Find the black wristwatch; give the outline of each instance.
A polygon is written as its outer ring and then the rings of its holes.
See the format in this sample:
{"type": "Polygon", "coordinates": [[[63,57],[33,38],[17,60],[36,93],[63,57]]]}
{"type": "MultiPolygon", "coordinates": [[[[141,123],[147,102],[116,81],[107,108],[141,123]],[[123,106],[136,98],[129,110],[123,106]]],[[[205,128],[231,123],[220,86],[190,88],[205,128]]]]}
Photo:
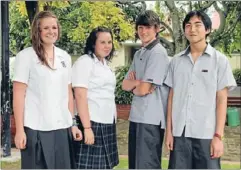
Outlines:
{"type": "Polygon", "coordinates": [[[77,121],[75,117],[73,117],[72,120],[73,121],[72,126],[78,126],[78,125],[77,121]]]}

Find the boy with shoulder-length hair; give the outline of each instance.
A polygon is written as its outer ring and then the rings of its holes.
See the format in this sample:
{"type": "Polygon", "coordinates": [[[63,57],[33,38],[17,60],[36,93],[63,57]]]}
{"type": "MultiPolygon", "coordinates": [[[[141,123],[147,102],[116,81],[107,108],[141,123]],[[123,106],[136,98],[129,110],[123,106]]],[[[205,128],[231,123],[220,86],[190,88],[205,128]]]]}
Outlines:
{"type": "Polygon", "coordinates": [[[129,131],[129,151],[128,155],[129,161],[129,169],[161,169],[161,160],[162,146],[165,124],[165,117],[167,102],[169,88],[163,84],[166,75],[169,62],[166,50],[160,43],[158,38],[158,34],[160,31],[160,23],[159,16],[154,12],[149,9],[138,16],[136,23],[136,30],[138,38],[141,40],[142,45],[141,49],[136,52],[131,66],[122,84],[122,90],[133,92],[134,95],[129,118],[130,122],[129,131]]]}
{"type": "Polygon", "coordinates": [[[233,89],[236,85],[229,62],[226,56],[221,53],[211,46],[206,40],[211,31],[211,21],[208,15],[201,11],[191,11],[186,16],[183,22],[183,27],[185,35],[190,44],[188,48],[178,54],[172,59],[165,82],[170,88],[168,100],[167,125],[166,134],[166,147],[171,150],[169,162],[169,169],[220,169],[220,158],[224,152],[223,139],[226,114],[228,90],[233,89]]]}

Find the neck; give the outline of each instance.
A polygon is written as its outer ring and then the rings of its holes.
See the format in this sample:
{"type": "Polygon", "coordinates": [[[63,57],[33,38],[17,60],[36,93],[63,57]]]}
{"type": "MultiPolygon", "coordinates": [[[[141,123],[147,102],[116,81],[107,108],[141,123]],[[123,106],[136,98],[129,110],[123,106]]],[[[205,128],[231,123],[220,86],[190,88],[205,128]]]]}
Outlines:
{"type": "Polygon", "coordinates": [[[44,49],[45,50],[47,54],[52,53],[54,49],[54,45],[52,44],[45,44],[47,45],[43,45],[44,49]]]}
{"type": "Polygon", "coordinates": [[[147,46],[155,40],[156,40],[156,37],[150,41],[146,43],[145,44],[143,41],[142,46],[145,47],[147,46]]]}
{"type": "Polygon", "coordinates": [[[200,55],[203,53],[207,46],[207,44],[204,40],[204,42],[194,43],[196,44],[190,44],[190,51],[193,56],[200,55]]]}

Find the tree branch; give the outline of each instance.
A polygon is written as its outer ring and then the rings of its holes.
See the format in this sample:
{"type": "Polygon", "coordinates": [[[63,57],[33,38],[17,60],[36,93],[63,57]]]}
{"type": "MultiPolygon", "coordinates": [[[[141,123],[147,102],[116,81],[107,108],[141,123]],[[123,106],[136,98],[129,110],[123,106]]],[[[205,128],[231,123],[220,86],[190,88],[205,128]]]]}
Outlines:
{"type": "Polygon", "coordinates": [[[25,1],[25,4],[28,15],[29,20],[30,24],[31,25],[35,15],[39,10],[38,7],[38,2],[36,1],[25,1]]]}
{"type": "Polygon", "coordinates": [[[169,56],[173,56],[175,53],[174,46],[173,42],[171,42],[166,39],[162,37],[159,37],[160,42],[166,49],[169,56]]]}
{"type": "MultiPolygon", "coordinates": [[[[204,11],[208,8],[212,6],[212,5],[216,3],[216,1],[210,1],[204,5],[201,4],[203,3],[199,3],[200,7],[200,10],[204,11]]],[[[200,2],[200,1],[199,0],[199,2],[200,2]]]]}
{"type": "Polygon", "coordinates": [[[235,21],[236,22],[232,22],[234,23],[230,26],[228,30],[220,34],[218,34],[218,36],[211,40],[210,43],[211,44],[214,46],[217,44],[219,43],[217,42],[221,39],[224,39],[231,36],[233,34],[234,30],[236,27],[238,23],[241,18],[241,14],[240,12],[238,16],[235,21]]]}
{"type": "Polygon", "coordinates": [[[226,21],[224,11],[221,10],[218,6],[216,2],[213,4],[215,9],[219,14],[220,18],[220,25],[216,33],[214,34],[222,34],[220,33],[224,32],[225,27],[226,23],[226,21]]]}
{"type": "Polygon", "coordinates": [[[169,32],[173,40],[174,40],[173,33],[173,32],[170,26],[163,22],[163,21],[159,22],[166,28],[167,28],[167,29],[169,32]]]}

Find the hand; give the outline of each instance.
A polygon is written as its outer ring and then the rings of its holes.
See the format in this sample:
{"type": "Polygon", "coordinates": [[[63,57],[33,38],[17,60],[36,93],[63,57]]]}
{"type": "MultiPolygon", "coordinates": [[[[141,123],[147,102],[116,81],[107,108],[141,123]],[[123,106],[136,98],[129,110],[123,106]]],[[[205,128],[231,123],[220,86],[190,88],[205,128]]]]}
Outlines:
{"type": "Polygon", "coordinates": [[[152,86],[149,92],[147,93],[150,94],[156,89],[156,86],[152,86]]]}
{"type": "Polygon", "coordinates": [[[85,144],[89,144],[90,145],[94,144],[94,134],[91,128],[87,128],[89,129],[84,129],[85,144]]]}
{"type": "Polygon", "coordinates": [[[77,126],[72,126],[71,129],[73,137],[75,141],[81,141],[83,137],[82,134],[82,133],[78,128],[77,126]]]}
{"type": "Polygon", "coordinates": [[[26,144],[27,140],[26,133],[24,131],[23,129],[23,131],[19,131],[19,133],[17,130],[15,137],[14,141],[15,139],[15,145],[17,149],[25,149],[26,148],[26,144]]]}
{"type": "Polygon", "coordinates": [[[136,73],[134,71],[130,71],[132,72],[129,72],[128,77],[128,79],[132,80],[136,80],[136,73]]]}
{"type": "Polygon", "coordinates": [[[165,138],[165,142],[167,149],[172,151],[173,149],[173,137],[172,132],[167,132],[165,138]]]}
{"type": "Polygon", "coordinates": [[[222,140],[218,139],[220,138],[214,137],[211,142],[210,151],[210,155],[212,159],[221,157],[223,154],[224,147],[223,144],[222,140]]]}

